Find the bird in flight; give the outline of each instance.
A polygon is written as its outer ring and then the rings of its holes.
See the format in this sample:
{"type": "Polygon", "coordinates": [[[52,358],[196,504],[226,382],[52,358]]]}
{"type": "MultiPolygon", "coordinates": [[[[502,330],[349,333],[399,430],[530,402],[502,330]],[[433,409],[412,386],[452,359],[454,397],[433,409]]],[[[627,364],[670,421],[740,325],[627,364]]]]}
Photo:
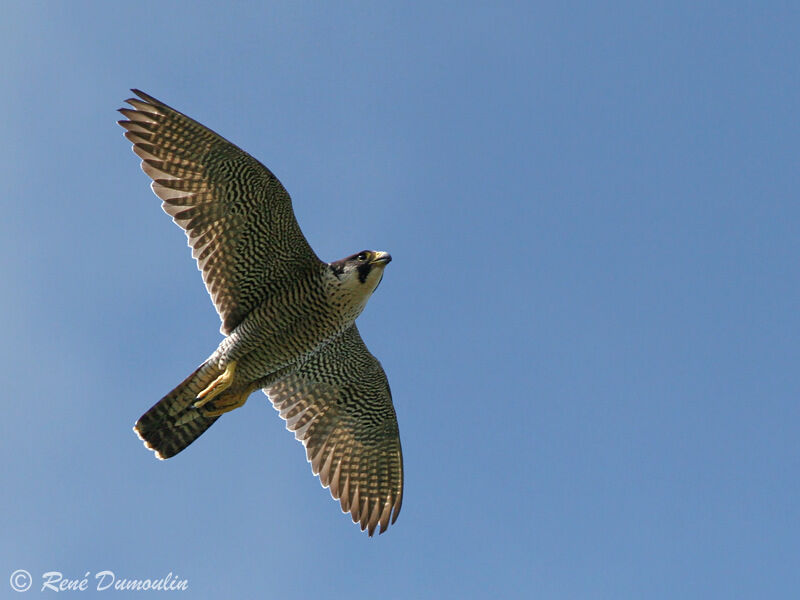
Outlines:
{"type": "Polygon", "coordinates": [[[172,457],[188,446],[224,414],[244,405],[251,393],[262,388],[288,427],[304,445],[312,470],[362,530],[384,532],[400,513],[403,491],[403,466],[398,424],[385,371],[363,342],[354,322],[381,280],[391,256],[385,252],[366,250],[329,264],[320,260],[309,246],[296,220],[289,194],[270,170],[244,151],[201,124],[139,90],[131,90],[139,97],[125,100],[132,108],[119,109],[126,119],[119,121],[166,213],[184,230],[206,287],[221,320],[222,342],[202,365],[140,417],[133,429],[160,460],[172,457]]]}

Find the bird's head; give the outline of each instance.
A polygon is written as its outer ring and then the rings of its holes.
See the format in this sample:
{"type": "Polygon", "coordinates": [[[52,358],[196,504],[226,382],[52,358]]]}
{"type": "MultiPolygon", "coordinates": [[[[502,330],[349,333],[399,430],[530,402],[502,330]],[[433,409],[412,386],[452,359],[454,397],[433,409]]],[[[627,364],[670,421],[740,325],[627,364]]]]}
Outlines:
{"type": "Polygon", "coordinates": [[[365,301],[375,291],[383,276],[384,268],[392,259],[388,252],[366,250],[329,264],[330,268],[342,287],[349,291],[355,296],[363,296],[365,301]]]}

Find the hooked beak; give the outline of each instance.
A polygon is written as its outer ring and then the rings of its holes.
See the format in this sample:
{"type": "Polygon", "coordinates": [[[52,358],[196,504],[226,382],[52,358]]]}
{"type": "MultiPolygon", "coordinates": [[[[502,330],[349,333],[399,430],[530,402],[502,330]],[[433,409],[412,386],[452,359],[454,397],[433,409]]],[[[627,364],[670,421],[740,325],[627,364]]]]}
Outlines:
{"type": "Polygon", "coordinates": [[[375,252],[374,256],[370,262],[373,264],[378,264],[384,266],[389,263],[392,259],[391,255],[387,252],[375,252]]]}

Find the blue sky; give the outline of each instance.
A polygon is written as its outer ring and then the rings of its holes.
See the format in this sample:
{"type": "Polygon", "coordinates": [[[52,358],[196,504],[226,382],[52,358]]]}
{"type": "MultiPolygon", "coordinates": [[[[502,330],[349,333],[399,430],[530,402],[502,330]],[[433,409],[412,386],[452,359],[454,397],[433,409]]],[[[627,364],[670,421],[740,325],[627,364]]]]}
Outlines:
{"type": "Polygon", "coordinates": [[[0,484],[0,596],[16,568],[30,571],[37,591],[47,570],[76,579],[108,569],[123,578],[158,578],[172,572],[188,580],[192,597],[505,598],[781,598],[800,588],[800,396],[799,157],[800,13],[795,3],[395,3],[242,3],[222,9],[199,3],[16,3],[8,4],[0,28],[2,101],[0,258],[6,336],[0,352],[4,415],[0,422],[0,449],[5,457],[0,484]],[[362,336],[388,372],[399,420],[406,468],[406,493],[401,516],[388,533],[370,540],[349,522],[311,474],[301,449],[260,392],[175,459],[158,463],[130,431],[136,418],[196,367],[219,344],[218,321],[180,230],[164,215],[115,119],[130,87],[139,87],[220,132],[271,167],[291,193],[300,225],[320,257],[332,261],[365,248],[389,250],[395,258],[359,323],[362,336]]]}

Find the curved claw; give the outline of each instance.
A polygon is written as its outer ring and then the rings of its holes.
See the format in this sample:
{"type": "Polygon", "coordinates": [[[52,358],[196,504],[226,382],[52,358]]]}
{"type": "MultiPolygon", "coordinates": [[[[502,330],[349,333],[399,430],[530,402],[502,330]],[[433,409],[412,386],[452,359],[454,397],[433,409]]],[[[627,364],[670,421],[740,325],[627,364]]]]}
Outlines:
{"type": "Polygon", "coordinates": [[[196,409],[202,407],[230,387],[233,381],[237,362],[233,361],[226,366],[225,371],[214,380],[207,387],[197,394],[198,401],[193,404],[196,409]]]}
{"type": "Polygon", "coordinates": [[[227,394],[219,397],[204,408],[202,412],[205,417],[217,417],[240,407],[245,404],[250,394],[250,390],[237,394],[227,394]]]}

